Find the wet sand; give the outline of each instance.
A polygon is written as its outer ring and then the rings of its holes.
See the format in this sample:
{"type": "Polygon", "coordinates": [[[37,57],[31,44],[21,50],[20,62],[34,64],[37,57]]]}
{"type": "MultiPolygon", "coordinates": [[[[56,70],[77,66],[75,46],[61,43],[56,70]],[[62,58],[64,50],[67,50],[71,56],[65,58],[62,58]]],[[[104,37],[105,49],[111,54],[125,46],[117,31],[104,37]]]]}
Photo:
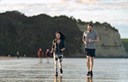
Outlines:
{"type": "Polygon", "coordinates": [[[87,78],[86,75],[87,70],[86,65],[86,60],[83,58],[64,58],[63,61],[63,68],[64,72],[62,78],[60,75],[56,78],[55,76],[54,78],[53,60],[54,59],[50,58],[50,63],[47,63],[47,60],[45,59],[44,58],[42,63],[39,63],[39,59],[37,58],[22,58],[18,59],[14,58],[8,59],[6,58],[1,60],[1,57],[0,59],[0,82],[128,82],[128,59],[100,59],[96,58],[95,60],[94,69],[94,74],[93,78],[87,78]]]}

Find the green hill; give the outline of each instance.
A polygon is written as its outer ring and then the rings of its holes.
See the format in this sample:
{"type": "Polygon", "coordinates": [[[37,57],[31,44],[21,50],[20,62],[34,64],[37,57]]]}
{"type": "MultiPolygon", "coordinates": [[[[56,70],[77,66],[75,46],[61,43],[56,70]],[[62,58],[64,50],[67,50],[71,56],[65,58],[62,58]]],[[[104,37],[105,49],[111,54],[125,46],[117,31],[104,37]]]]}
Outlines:
{"type": "Polygon", "coordinates": [[[121,39],[124,47],[127,53],[128,53],[128,39],[121,39]]]}
{"type": "Polygon", "coordinates": [[[21,55],[26,54],[28,55],[26,56],[37,56],[37,52],[38,48],[42,48],[45,53],[45,50],[48,48],[52,49],[51,48],[53,38],[54,39],[56,30],[57,31],[61,31],[66,36],[66,40],[65,42],[66,48],[65,55],[66,57],[71,56],[68,54],[73,54],[81,52],[81,39],[82,33],[79,29],[76,24],[76,20],[73,19],[66,16],[59,16],[51,17],[45,14],[42,14],[35,16],[28,17],[21,13],[17,11],[8,11],[4,13],[1,13],[0,16],[0,55],[6,55],[10,54],[15,55],[17,51],[19,51],[21,55]]]}
{"type": "MultiPolygon", "coordinates": [[[[36,57],[38,48],[42,48],[44,53],[45,53],[46,49],[49,48],[51,49],[52,41],[54,39],[56,30],[57,31],[61,31],[66,37],[65,46],[66,44],[66,49],[64,53],[64,56],[67,57],[85,57],[85,54],[84,54],[82,38],[83,31],[85,31],[85,25],[89,22],[82,22],[79,18],[78,20],[72,17],[68,17],[63,15],[59,16],[52,17],[48,15],[44,14],[33,16],[28,17],[21,13],[17,11],[8,11],[4,13],[0,13],[0,55],[4,56],[9,54],[14,55],[15,55],[18,50],[22,56],[25,54],[28,56],[32,56],[36,57]]],[[[97,23],[90,22],[94,25],[95,29],[99,34],[100,38],[100,42],[96,44],[97,48],[96,55],[97,53],[97,57],[128,57],[128,56],[126,53],[122,44],[118,30],[111,26],[111,25],[107,23],[103,23],[95,22],[97,23]]]]}

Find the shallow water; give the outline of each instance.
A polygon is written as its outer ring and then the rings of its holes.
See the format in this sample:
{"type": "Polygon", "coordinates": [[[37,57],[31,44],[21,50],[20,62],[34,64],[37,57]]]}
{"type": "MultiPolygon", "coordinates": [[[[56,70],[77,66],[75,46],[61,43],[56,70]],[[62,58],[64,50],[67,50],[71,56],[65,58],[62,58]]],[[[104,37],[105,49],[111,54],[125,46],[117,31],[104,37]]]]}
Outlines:
{"type": "Polygon", "coordinates": [[[87,70],[86,65],[86,60],[83,58],[64,58],[63,61],[63,68],[64,72],[63,77],[58,76],[57,78],[53,76],[55,75],[54,74],[53,63],[54,63],[52,57],[49,62],[48,64],[46,59],[43,59],[43,62],[41,63],[40,64],[38,58],[22,58],[18,59],[14,58],[13,59],[5,60],[0,60],[0,82],[128,82],[128,59],[104,59],[106,58],[100,59],[96,58],[95,61],[94,68],[93,73],[94,71],[94,77],[92,78],[87,78],[86,75],[87,70]]]}

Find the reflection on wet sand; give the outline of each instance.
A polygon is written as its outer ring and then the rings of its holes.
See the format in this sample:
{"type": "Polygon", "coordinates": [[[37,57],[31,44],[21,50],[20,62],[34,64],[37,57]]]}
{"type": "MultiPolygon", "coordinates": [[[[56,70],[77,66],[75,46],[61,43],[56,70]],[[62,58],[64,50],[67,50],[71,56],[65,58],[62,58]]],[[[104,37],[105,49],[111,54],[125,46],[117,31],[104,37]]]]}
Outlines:
{"type": "Polygon", "coordinates": [[[93,82],[93,77],[86,77],[86,82],[93,82]]]}
{"type": "Polygon", "coordinates": [[[58,77],[55,76],[54,78],[54,82],[62,82],[62,76],[58,76],[58,77]]]}
{"type": "Polygon", "coordinates": [[[108,59],[110,58],[104,59],[94,59],[96,60],[95,62],[94,77],[92,78],[88,78],[86,77],[86,73],[88,69],[86,68],[85,63],[86,63],[84,57],[83,59],[79,58],[65,58],[64,62],[63,63],[64,72],[63,77],[60,77],[60,73],[59,76],[54,78],[54,63],[52,58],[50,59],[49,60],[50,63],[49,64],[45,63],[47,62],[47,59],[43,59],[43,62],[39,64],[38,63],[38,58],[19,58],[21,59],[12,58],[8,59],[4,58],[0,58],[0,82],[128,82],[128,59],[108,59]]]}

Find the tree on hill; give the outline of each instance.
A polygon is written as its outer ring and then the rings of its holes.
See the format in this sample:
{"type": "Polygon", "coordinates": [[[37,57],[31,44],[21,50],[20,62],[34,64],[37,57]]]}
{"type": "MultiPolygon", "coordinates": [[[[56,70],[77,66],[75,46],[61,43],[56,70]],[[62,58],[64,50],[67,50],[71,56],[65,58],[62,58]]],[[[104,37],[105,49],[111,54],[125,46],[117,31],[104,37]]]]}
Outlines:
{"type": "Polygon", "coordinates": [[[47,48],[51,48],[52,40],[54,39],[56,30],[57,31],[61,31],[67,38],[65,42],[66,47],[65,56],[71,56],[68,54],[72,54],[79,53],[81,50],[81,37],[82,33],[77,26],[75,20],[66,16],[53,17],[47,16],[49,15],[42,14],[35,16],[28,17],[21,13],[17,11],[7,11],[9,12],[1,13],[0,16],[0,53],[1,55],[16,54],[17,51],[20,51],[21,54],[27,54],[27,56],[36,56],[38,48],[42,48],[44,52],[47,48]]]}

